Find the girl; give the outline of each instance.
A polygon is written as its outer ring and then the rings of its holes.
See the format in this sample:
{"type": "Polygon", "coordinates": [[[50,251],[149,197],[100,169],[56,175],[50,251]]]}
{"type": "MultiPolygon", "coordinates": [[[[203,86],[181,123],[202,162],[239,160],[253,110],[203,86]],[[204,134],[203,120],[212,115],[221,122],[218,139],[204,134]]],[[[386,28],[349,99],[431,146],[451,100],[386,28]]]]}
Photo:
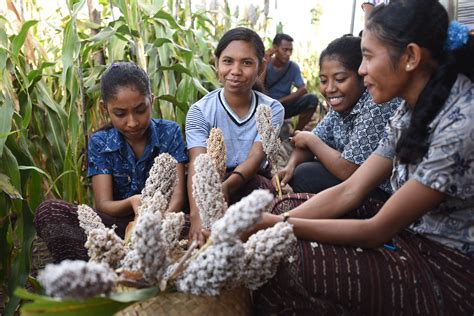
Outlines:
{"type": "MultiPolygon", "coordinates": [[[[295,147],[286,166],[278,172],[282,187],[289,182],[295,193],[303,192],[316,193],[340,183],[349,177],[368,157],[375,149],[383,133],[386,123],[400,103],[399,99],[394,99],[380,105],[375,104],[363,84],[363,79],[357,72],[362,59],[359,37],[344,36],[331,42],[321,54],[320,61],[320,91],[330,106],[330,111],[312,132],[297,132],[292,141],[295,147]]],[[[385,200],[391,192],[390,184],[386,181],[373,192],[380,199],[385,200]]],[[[276,188],[276,176],[273,181],[276,188]]]]}
{"type": "Polygon", "coordinates": [[[191,223],[190,240],[198,240],[201,244],[204,239],[199,211],[192,195],[192,177],[194,173],[194,160],[198,155],[206,152],[206,141],[212,128],[218,127],[222,130],[227,152],[227,177],[223,184],[224,195],[231,205],[257,188],[272,188],[271,181],[263,175],[267,170],[263,169],[265,162],[265,155],[257,131],[255,117],[256,107],[260,104],[265,104],[271,107],[273,116],[273,125],[282,126],[284,110],[279,102],[268,97],[254,89],[258,77],[265,67],[263,60],[265,51],[263,43],[258,34],[249,29],[240,27],[231,30],[224,34],[219,42],[215,52],[216,67],[219,79],[223,87],[212,92],[190,107],[186,120],[186,138],[190,160],[188,178],[188,192],[190,203],[190,217],[191,223]]]}
{"type": "MultiPolygon", "coordinates": [[[[140,203],[140,193],[156,156],[165,152],[171,154],[178,162],[177,171],[178,183],[170,200],[168,211],[182,211],[186,197],[185,190],[184,164],[188,160],[179,126],[175,122],[151,118],[153,98],[147,74],[133,62],[114,62],[103,74],[101,80],[102,106],[110,118],[110,125],[98,131],[91,136],[88,147],[88,176],[92,178],[92,187],[97,212],[106,226],[117,225],[116,233],[123,238],[126,226],[134,218],[140,203]]],[[[77,219],[77,205],[55,200],[46,200],[36,210],[34,223],[38,233],[46,242],[51,253],[56,261],[67,259],[89,259],[84,245],[86,237],[77,219]]]]}
{"type": "MultiPolygon", "coordinates": [[[[392,118],[377,149],[359,169],[345,182],[322,192],[283,215],[266,214],[259,227],[267,227],[286,220],[293,224],[297,237],[314,242],[301,241],[297,244],[299,252],[293,255],[294,261],[280,268],[276,276],[258,291],[254,297],[259,315],[299,310],[297,314],[360,314],[365,315],[408,314],[437,315],[441,314],[470,315],[474,313],[474,149],[474,40],[467,27],[453,26],[448,33],[448,14],[437,0],[399,0],[375,7],[367,21],[362,40],[363,60],[358,72],[364,77],[364,84],[377,104],[399,96],[405,100],[392,118]],[[391,174],[391,183],[396,191],[372,218],[366,219],[347,219],[355,214],[346,213],[361,203],[366,195],[391,174]],[[346,219],[338,219],[345,214],[346,219]]],[[[284,212],[283,203],[274,208],[275,213],[284,212]]]]}

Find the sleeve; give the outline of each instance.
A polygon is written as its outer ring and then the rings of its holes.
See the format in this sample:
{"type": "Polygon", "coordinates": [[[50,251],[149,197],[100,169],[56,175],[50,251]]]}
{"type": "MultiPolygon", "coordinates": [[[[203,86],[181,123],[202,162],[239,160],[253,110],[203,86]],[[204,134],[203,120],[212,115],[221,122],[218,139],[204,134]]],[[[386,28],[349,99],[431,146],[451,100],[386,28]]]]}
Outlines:
{"type": "Polygon", "coordinates": [[[393,116],[389,120],[388,124],[386,125],[383,133],[377,147],[374,152],[376,154],[385,158],[391,159],[391,160],[395,159],[396,151],[396,147],[398,139],[397,134],[397,130],[395,127],[396,124],[401,124],[400,120],[401,121],[405,112],[404,106],[400,106],[393,116]]]}
{"type": "Polygon", "coordinates": [[[206,120],[201,110],[194,104],[189,110],[186,117],[185,131],[187,146],[188,150],[195,147],[202,147],[207,148],[207,140],[209,136],[211,127],[209,123],[206,120]]]}
{"type": "Polygon", "coordinates": [[[168,153],[176,159],[178,163],[185,163],[189,161],[188,157],[186,153],[186,147],[182,136],[181,131],[177,123],[171,122],[170,130],[168,133],[170,140],[168,148],[168,153]]]}
{"type": "MultiPolygon", "coordinates": [[[[465,108],[465,112],[453,110],[440,123],[433,134],[428,152],[416,168],[412,178],[433,189],[447,194],[456,197],[464,199],[472,198],[474,194],[474,142],[473,111],[465,108]]],[[[467,105],[472,108],[474,104],[467,105]]]]}
{"type": "Polygon", "coordinates": [[[91,137],[88,144],[88,177],[90,177],[99,174],[113,174],[112,165],[110,159],[106,153],[99,152],[101,148],[105,148],[106,144],[105,141],[99,134],[95,133],[91,137]]]}
{"type": "Polygon", "coordinates": [[[331,107],[329,111],[320,123],[314,128],[312,132],[317,136],[325,143],[331,147],[334,148],[336,147],[333,134],[333,118],[335,114],[331,107]]]}
{"type": "Polygon", "coordinates": [[[366,104],[363,109],[363,113],[359,114],[354,123],[354,126],[349,135],[349,140],[342,153],[342,158],[343,158],[356,164],[361,165],[377,147],[380,140],[384,133],[384,128],[391,115],[393,112],[393,108],[390,103],[386,103],[379,105],[374,104],[373,102],[369,101],[370,103],[366,104]]]}
{"type": "Polygon", "coordinates": [[[299,88],[300,87],[305,84],[304,79],[303,79],[299,65],[295,63],[293,63],[293,65],[295,73],[294,78],[294,82],[295,86],[299,88]]]}

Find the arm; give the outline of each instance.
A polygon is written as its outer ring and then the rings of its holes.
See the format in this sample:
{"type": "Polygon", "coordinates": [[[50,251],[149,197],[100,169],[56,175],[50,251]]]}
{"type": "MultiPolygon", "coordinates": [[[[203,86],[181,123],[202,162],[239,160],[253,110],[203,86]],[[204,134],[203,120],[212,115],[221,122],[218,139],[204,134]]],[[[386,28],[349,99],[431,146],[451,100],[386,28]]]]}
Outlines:
{"type": "Polygon", "coordinates": [[[284,105],[290,104],[291,103],[295,101],[299,98],[307,93],[306,85],[304,84],[303,84],[294,92],[289,95],[283,97],[278,100],[279,101],[284,105]]]}
{"type": "Polygon", "coordinates": [[[167,211],[178,212],[182,210],[184,206],[184,202],[186,198],[186,184],[185,171],[185,167],[183,163],[177,163],[177,183],[175,187],[169,203],[167,211]]]}
{"type": "MultiPolygon", "coordinates": [[[[286,166],[282,169],[277,172],[278,176],[281,181],[281,186],[285,186],[293,177],[295,168],[300,164],[307,161],[311,161],[315,155],[307,149],[303,149],[295,147],[292,152],[286,166]]],[[[272,179],[272,183],[275,188],[278,188],[276,181],[276,175],[272,179]]]]}
{"type": "MultiPolygon", "coordinates": [[[[368,220],[346,219],[311,220],[311,219],[290,218],[289,222],[294,225],[295,233],[299,238],[334,244],[368,248],[377,247],[389,240],[399,232],[408,226],[429,211],[441,203],[444,198],[444,194],[428,187],[415,180],[409,180],[388,200],[382,208],[375,216],[368,220]]],[[[275,223],[282,220],[280,216],[272,215],[267,221],[275,223]]]]}
{"type": "Polygon", "coordinates": [[[328,145],[312,132],[297,132],[293,140],[296,148],[303,150],[307,150],[313,153],[324,166],[330,172],[340,180],[347,180],[355,171],[360,166],[343,158],[340,152],[334,149],[328,145]]]}
{"type": "Polygon", "coordinates": [[[95,205],[98,210],[111,216],[122,216],[133,213],[137,214],[140,203],[140,195],[138,194],[129,197],[123,200],[113,200],[113,190],[112,175],[108,174],[99,174],[92,177],[92,185],[95,205]]]}
{"type": "MultiPolygon", "coordinates": [[[[234,169],[239,172],[247,179],[254,177],[257,173],[261,164],[265,158],[265,154],[263,150],[262,142],[255,142],[251,148],[249,153],[247,159],[234,169]]],[[[241,177],[237,174],[231,174],[223,183],[223,187],[224,195],[228,201],[230,194],[236,191],[244,185],[246,184],[241,177]]]]}

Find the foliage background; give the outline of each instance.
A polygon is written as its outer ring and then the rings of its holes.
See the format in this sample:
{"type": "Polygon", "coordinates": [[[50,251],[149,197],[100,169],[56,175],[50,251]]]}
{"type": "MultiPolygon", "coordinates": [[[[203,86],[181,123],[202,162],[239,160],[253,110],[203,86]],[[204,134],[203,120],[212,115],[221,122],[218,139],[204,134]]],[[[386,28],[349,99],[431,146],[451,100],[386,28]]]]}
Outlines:
{"type": "MultiPolygon", "coordinates": [[[[213,68],[212,53],[219,37],[227,30],[238,25],[248,26],[258,31],[268,28],[268,0],[262,2],[262,6],[251,5],[241,17],[238,10],[232,12],[226,0],[192,7],[191,0],[101,0],[97,2],[90,0],[66,0],[64,7],[46,13],[35,0],[5,1],[9,13],[0,17],[0,311],[4,308],[5,315],[13,315],[17,309],[20,299],[12,294],[16,287],[24,287],[29,279],[29,267],[31,259],[31,244],[35,234],[32,222],[35,209],[42,200],[53,197],[76,203],[88,203],[92,201],[90,187],[85,171],[87,139],[92,132],[108,121],[99,108],[99,79],[107,64],[114,60],[133,60],[148,71],[156,101],[153,106],[154,116],[174,120],[184,128],[185,116],[189,106],[218,85],[213,68]],[[40,13],[48,16],[46,22],[40,19],[40,13]]],[[[304,69],[313,69],[304,74],[311,90],[317,85],[316,57],[304,60],[304,69]]]]}

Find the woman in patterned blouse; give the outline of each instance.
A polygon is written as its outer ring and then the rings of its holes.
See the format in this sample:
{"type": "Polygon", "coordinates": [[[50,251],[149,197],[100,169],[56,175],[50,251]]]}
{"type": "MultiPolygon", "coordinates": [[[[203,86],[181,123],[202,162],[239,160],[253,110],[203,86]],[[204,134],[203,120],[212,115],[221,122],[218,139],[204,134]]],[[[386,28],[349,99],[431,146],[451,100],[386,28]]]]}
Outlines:
{"type": "MultiPolygon", "coordinates": [[[[286,166],[278,172],[282,187],[288,182],[295,192],[317,193],[342,182],[351,176],[376,148],[379,141],[383,134],[385,125],[401,103],[400,99],[389,100],[382,104],[376,104],[364,86],[363,79],[358,73],[358,68],[362,60],[362,54],[360,49],[361,39],[353,36],[344,36],[331,42],[321,54],[320,59],[319,88],[330,107],[329,112],[312,132],[297,131],[292,141],[295,147],[286,166]]],[[[371,194],[385,201],[392,192],[389,182],[385,181],[371,194]]],[[[276,176],[272,181],[276,188],[276,176]]]]}
{"type": "Polygon", "coordinates": [[[474,39],[466,27],[453,23],[449,26],[448,13],[437,0],[394,0],[376,7],[367,20],[362,39],[363,60],[359,72],[364,78],[364,83],[375,102],[380,103],[399,96],[405,100],[390,121],[378,148],[346,181],[314,196],[300,205],[294,199],[275,203],[272,214],[265,214],[259,228],[268,227],[285,220],[294,225],[295,234],[301,239],[287,264],[281,265],[276,276],[254,295],[258,314],[291,313],[305,315],[313,314],[406,315],[474,315],[474,83],[474,39]],[[390,176],[394,193],[374,216],[364,217],[364,197],[382,182],[390,176]],[[292,209],[282,215],[277,214],[292,209]]]}

